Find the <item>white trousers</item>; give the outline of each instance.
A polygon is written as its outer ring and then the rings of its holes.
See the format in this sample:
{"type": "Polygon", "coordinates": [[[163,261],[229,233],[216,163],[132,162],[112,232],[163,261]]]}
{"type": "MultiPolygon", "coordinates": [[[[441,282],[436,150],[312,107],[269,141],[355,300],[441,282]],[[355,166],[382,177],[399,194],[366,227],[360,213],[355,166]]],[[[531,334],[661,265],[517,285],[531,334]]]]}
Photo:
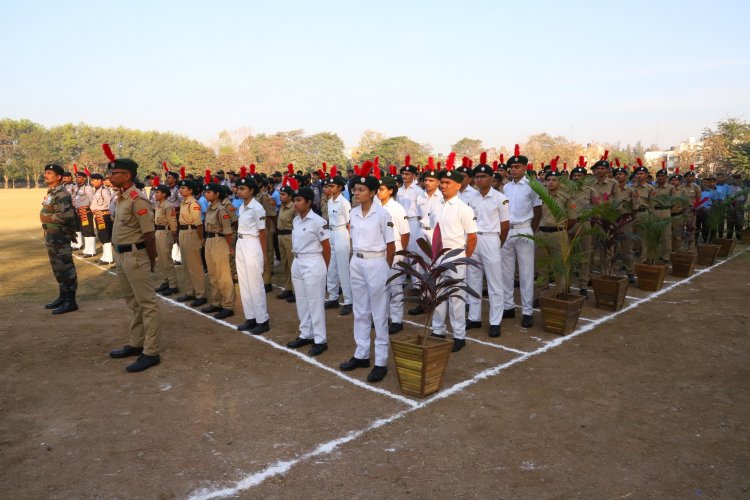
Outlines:
{"type": "Polygon", "coordinates": [[[322,344],[327,342],[324,306],[326,283],[326,267],[322,254],[310,257],[296,258],[292,261],[291,272],[291,277],[295,293],[297,313],[300,322],[299,329],[299,337],[305,339],[314,339],[315,344],[322,344]]]}
{"type": "MultiPolygon", "coordinates": [[[[447,326],[446,319],[449,318],[454,339],[464,339],[466,322],[465,303],[460,297],[464,292],[457,292],[453,297],[439,305],[435,310],[433,314],[432,326],[434,334],[445,335],[447,331],[447,326]]],[[[456,278],[460,280],[464,280],[466,271],[466,266],[460,266],[454,271],[448,271],[445,276],[451,278],[456,278]]],[[[464,252],[455,257],[465,257],[464,252]]]]}
{"type": "Polygon", "coordinates": [[[516,260],[518,263],[522,310],[522,315],[533,315],[534,281],[534,268],[535,246],[533,240],[515,235],[522,234],[533,234],[530,227],[517,229],[510,229],[507,239],[501,250],[502,260],[502,277],[504,297],[504,309],[515,309],[514,294],[514,277],[516,260]]]}
{"type": "Polygon", "coordinates": [[[242,238],[238,238],[236,248],[236,265],[244,314],[246,319],[255,319],[259,324],[268,320],[263,274],[264,258],[259,238],[247,236],[242,238]]]}
{"type": "Polygon", "coordinates": [[[96,237],[84,237],[84,246],[83,251],[84,255],[88,256],[96,254],[96,237]]]}
{"type": "Polygon", "coordinates": [[[112,263],[114,261],[113,258],[113,249],[111,241],[110,243],[104,243],[103,246],[102,256],[101,260],[108,263],[112,263]]]}
{"type": "MultiPolygon", "coordinates": [[[[415,217],[416,218],[409,218],[408,223],[410,231],[410,237],[407,248],[410,251],[422,253],[417,243],[417,239],[421,236],[423,232],[419,218],[415,217]]],[[[431,239],[427,241],[431,243],[431,239]]]]}
{"type": "Polygon", "coordinates": [[[71,247],[75,249],[80,249],[83,245],[83,239],[82,232],[78,231],[75,238],[71,240],[71,247]]]}
{"type": "Polygon", "coordinates": [[[469,309],[468,320],[473,321],[481,321],[483,300],[481,297],[483,277],[486,276],[488,287],[489,305],[489,325],[500,325],[502,318],[504,300],[502,276],[503,276],[501,251],[501,244],[499,234],[489,234],[485,235],[477,235],[477,245],[472,257],[483,265],[481,269],[473,266],[467,266],[466,270],[468,286],[479,294],[479,299],[467,294],[469,309]]]}
{"type": "Polygon", "coordinates": [[[352,304],[352,289],[350,273],[350,242],[349,233],[345,228],[332,230],[330,233],[331,257],[328,269],[327,280],[328,300],[338,300],[339,293],[338,290],[340,284],[344,297],[344,305],[352,304]]]}
{"type": "Polygon", "coordinates": [[[352,291],[356,298],[353,302],[354,330],[354,336],[356,347],[354,356],[359,359],[370,359],[370,343],[371,321],[375,326],[375,366],[387,366],[389,345],[388,322],[388,294],[385,284],[389,275],[389,269],[385,258],[362,259],[356,256],[352,258],[350,267],[352,291]]]}
{"type": "MultiPolygon", "coordinates": [[[[392,281],[388,285],[388,293],[389,317],[392,323],[403,323],[404,299],[404,294],[405,276],[401,276],[401,277],[392,281]]],[[[397,262],[403,261],[403,257],[396,257],[388,276],[389,278],[395,274],[401,271],[401,267],[396,266],[397,262]]]]}

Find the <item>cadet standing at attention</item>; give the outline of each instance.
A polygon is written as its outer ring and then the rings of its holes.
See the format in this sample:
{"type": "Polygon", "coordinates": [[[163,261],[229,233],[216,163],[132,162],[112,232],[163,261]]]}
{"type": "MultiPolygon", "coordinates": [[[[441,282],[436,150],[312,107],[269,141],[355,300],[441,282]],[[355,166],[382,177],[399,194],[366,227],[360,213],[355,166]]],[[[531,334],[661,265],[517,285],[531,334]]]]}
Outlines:
{"type": "Polygon", "coordinates": [[[350,253],[351,245],[349,233],[349,226],[351,205],[341,193],[347,184],[346,180],[332,169],[331,174],[330,187],[331,197],[327,203],[330,232],[330,242],[332,250],[332,256],[328,271],[327,283],[328,299],[325,304],[326,309],[339,308],[339,283],[343,293],[344,302],[340,312],[341,316],[351,314],[352,310],[352,295],[350,275],[350,253]]]}
{"type": "Polygon", "coordinates": [[[96,242],[93,223],[93,215],[90,207],[93,200],[93,188],[88,185],[88,173],[83,171],[78,171],[74,164],[75,171],[76,187],[74,188],[73,201],[74,208],[77,210],[79,221],[79,243],[83,242],[83,248],[82,253],[84,257],[93,257],[96,253],[96,242]],[[84,239],[80,239],[81,235],[84,239]]]}
{"type": "MultiPolygon", "coordinates": [[[[642,165],[642,160],[637,158],[638,167],[634,170],[635,176],[635,183],[632,187],[633,193],[633,210],[636,216],[635,227],[635,233],[638,237],[642,231],[639,226],[638,222],[645,220],[648,215],[652,210],[654,205],[654,189],[648,182],[649,170],[642,165]]],[[[646,260],[645,246],[640,244],[640,252],[636,262],[641,263],[646,260]]]]}
{"type": "Polygon", "coordinates": [[[170,194],[170,190],[168,186],[164,185],[160,185],[154,189],[154,197],[155,207],[154,211],[155,231],[155,237],[158,256],[159,267],[162,275],[163,283],[155,291],[163,296],[170,296],[178,291],[177,284],[176,275],[172,258],[172,248],[177,235],[177,226],[176,211],[167,200],[170,194]]]}
{"type": "Polygon", "coordinates": [[[180,180],[179,188],[182,201],[178,216],[179,243],[181,258],[188,276],[189,291],[175,300],[179,302],[191,301],[189,305],[194,308],[208,303],[205,294],[205,283],[201,253],[201,249],[204,243],[203,224],[200,205],[193,196],[198,190],[194,180],[180,180]]]}
{"type": "Polygon", "coordinates": [[[44,180],[49,188],[43,202],[39,218],[45,233],[45,242],[49,259],[58,285],[59,291],[57,299],[45,305],[45,309],[53,309],[52,314],[61,314],[73,311],[78,309],[75,299],[77,287],[77,274],[72,259],[71,239],[77,228],[77,215],[73,207],[71,196],[62,184],[62,178],[64,171],[58,164],[47,164],[44,170],[44,180]]]}
{"type": "Polygon", "coordinates": [[[291,268],[293,260],[292,239],[292,235],[293,221],[295,217],[295,211],[293,197],[298,186],[297,182],[294,178],[286,177],[282,182],[282,186],[279,190],[281,204],[278,217],[277,230],[281,264],[284,271],[286,280],[284,286],[285,290],[276,297],[281,300],[285,299],[289,302],[294,302],[296,299],[294,291],[291,268]]]}
{"type": "Polygon", "coordinates": [[[208,307],[201,309],[202,312],[207,314],[216,313],[213,318],[224,319],[234,315],[235,292],[231,272],[229,260],[230,255],[234,253],[233,241],[233,234],[230,215],[221,201],[224,196],[223,186],[217,183],[210,183],[205,186],[203,193],[209,204],[205,220],[205,254],[211,288],[211,300],[208,307]]]}
{"type": "Polygon", "coordinates": [[[118,197],[112,236],[117,276],[120,282],[124,298],[133,315],[129,329],[129,343],[122,348],[111,351],[108,356],[118,359],[133,356],[138,356],[137,360],[125,368],[130,372],[140,372],[160,363],[159,347],[160,333],[160,315],[152,280],[157,255],[151,206],[147,198],[138,192],[133,182],[136,177],[138,165],[131,159],[116,159],[106,143],[103,147],[108,159],[112,185],[121,190],[118,197]]]}
{"type": "Polygon", "coordinates": [[[112,220],[109,209],[112,197],[112,193],[110,189],[103,185],[104,178],[101,174],[95,173],[90,176],[91,185],[94,191],[91,207],[98,237],[103,246],[102,257],[98,264],[112,265],[114,262],[111,240],[112,220]]]}

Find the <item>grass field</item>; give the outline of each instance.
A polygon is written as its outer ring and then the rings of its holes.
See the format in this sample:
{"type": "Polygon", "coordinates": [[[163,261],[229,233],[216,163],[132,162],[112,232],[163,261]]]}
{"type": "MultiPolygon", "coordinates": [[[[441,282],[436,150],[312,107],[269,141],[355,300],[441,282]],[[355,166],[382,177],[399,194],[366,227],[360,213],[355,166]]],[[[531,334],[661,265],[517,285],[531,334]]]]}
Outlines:
{"type": "MultiPolygon", "coordinates": [[[[503,336],[490,340],[484,330],[471,330],[467,348],[451,357],[442,391],[423,400],[402,395],[392,363],[383,384],[366,383],[366,369],[343,374],[335,367],[353,354],[352,319],[327,310],[329,351],[314,360],[283,346],[296,335],[296,309],[268,294],[272,331],[258,338],[235,331],[241,313],[223,323],[173,301],[161,299],[163,364],[139,375],[125,373],[125,362],[107,358],[106,352],[125,343],[129,314],[111,270],[77,258],[80,311],[55,318],[41,307],[57,293],[42,241],[37,215],[43,190],[0,190],[0,210],[5,214],[0,235],[0,332],[4,341],[0,353],[0,480],[4,497],[205,498],[224,496],[275,498],[411,497],[424,498],[684,498],[688,497],[747,498],[750,485],[750,449],[747,432],[750,398],[747,388],[749,339],[747,287],[750,282],[750,251],[739,245],[734,256],[683,281],[668,275],[663,291],[648,294],[631,285],[624,310],[614,313],[598,310],[589,299],[574,334],[562,338],[544,332],[538,311],[533,329],[521,329],[518,320],[503,320],[503,336]]],[[[425,317],[409,318],[404,336],[420,329],[425,317]]],[[[278,269],[273,281],[284,282],[278,269]]]]}

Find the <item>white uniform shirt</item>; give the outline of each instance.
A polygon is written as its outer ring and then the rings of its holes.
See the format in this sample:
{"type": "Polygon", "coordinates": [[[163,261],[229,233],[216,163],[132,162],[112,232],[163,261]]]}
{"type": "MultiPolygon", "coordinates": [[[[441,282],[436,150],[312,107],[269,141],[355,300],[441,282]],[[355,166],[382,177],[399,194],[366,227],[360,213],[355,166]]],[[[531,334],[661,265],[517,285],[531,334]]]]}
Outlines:
{"type": "Polygon", "coordinates": [[[292,241],[292,246],[294,254],[318,254],[322,253],[322,247],[321,242],[329,239],[328,223],[321,217],[310,210],[304,219],[298,214],[293,218],[292,241]]]}
{"type": "Polygon", "coordinates": [[[387,243],[395,241],[393,228],[394,224],[388,211],[381,206],[373,203],[365,218],[363,215],[361,205],[351,210],[350,228],[353,252],[378,252],[385,251],[387,243]]]}
{"type": "Polygon", "coordinates": [[[438,211],[436,222],[439,225],[443,248],[465,248],[466,240],[466,235],[478,232],[477,231],[476,219],[473,211],[470,206],[463,202],[458,196],[455,196],[447,201],[443,201],[442,206],[438,211]]]}
{"type": "Polygon", "coordinates": [[[409,234],[410,230],[405,210],[397,201],[392,198],[382,207],[390,214],[393,227],[395,247],[396,251],[399,251],[403,249],[401,242],[401,236],[404,234],[409,234]]]}
{"type": "Polygon", "coordinates": [[[351,203],[341,194],[339,194],[336,199],[330,198],[327,205],[328,207],[329,224],[331,229],[348,224],[350,220],[351,203]]]}
{"type": "Polygon", "coordinates": [[[245,235],[258,236],[260,230],[265,229],[266,225],[265,220],[266,214],[265,210],[259,202],[253,198],[246,206],[244,203],[244,199],[238,210],[238,234],[245,235]]]}
{"type": "Polygon", "coordinates": [[[417,185],[416,181],[411,184],[407,189],[405,183],[398,191],[397,197],[399,202],[404,208],[408,217],[410,218],[419,216],[418,212],[417,201],[418,197],[425,192],[417,185]]]}
{"type": "Polygon", "coordinates": [[[504,185],[504,195],[509,199],[510,212],[510,216],[509,220],[511,225],[531,222],[534,215],[533,208],[542,205],[541,199],[538,196],[531,188],[527,177],[523,177],[519,182],[512,181],[504,185]]]}
{"type": "Polygon", "coordinates": [[[470,185],[468,185],[464,191],[459,191],[458,197],[468,205],[471,205],[471,202],[475,196],[476,196],[480,193],[475,188],[470,185]]]}
{"type": "Polygon", "coordinates": [[[422,228],[426,230],[432,230],[434,229],[437,213],[442,208],[443,200],[443,195],[437,188],[431,196],[427,192],[423,192],[419,197],[417,201],[419,217],[422,228]]]}
{"type": "Polygon", "coordinates": [[[500,233],[500,222],[509,221],[510,212],[509,205],[509,201],[505,195],[496,190],[491,188],[485,197],[478,191],[469,204],[473,210],[477,220],[477,231],[483,233],[500,233]]]}

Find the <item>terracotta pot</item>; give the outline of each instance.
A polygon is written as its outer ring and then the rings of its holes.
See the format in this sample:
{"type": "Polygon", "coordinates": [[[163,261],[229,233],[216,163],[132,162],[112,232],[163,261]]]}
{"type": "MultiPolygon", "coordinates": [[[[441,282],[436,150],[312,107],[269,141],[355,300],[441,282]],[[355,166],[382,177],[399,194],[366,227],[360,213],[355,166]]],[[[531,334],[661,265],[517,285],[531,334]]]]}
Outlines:
{"type": "Polygon", "coordinates": [[[721,248],[719,245],[709,244],[697,244],[697,253],[698,257],[697,262],[700,265],[709,266],[713,265],[721,248]]]}
{"type": "Polygon", "coordinates": [[[399,380],[402,391],[406,394],[419,397],[425,397],[436,392],[440,389],[443,377],[452,348],[452,341],[435,337],[427,337],[425,345],[421,345],[423,336],[417,335],[401,340],[391,340],[391,345],[393,352],[399,380]]]}
{"type": "Polygon", "coordinates": [[[668,265],[664,264],[657,265],[641,264],[635,264],[635,271],[638,282],[638,287],[643,290],[650,291],[657,291],[662,288],[668,265]]]}
{"type": "Polygon", "coordinates": [[[539,297],[540,307],[544,324],[544,330],[548,332],[562,335],[566,335],[573,332],[577,323],[585,299],[582,295],[567,294],[563,297],[553,294],[539,297]]]}
{"type": "Polygon", "coordinates": [[[717,257],[722,258],[728,257],[734,250],[736,244],[736,240],[732,239],[718,238],[713,240],[712,244],[713,243],[721,247],[718,253],[717,257]]]}
{"type": "Polygon", "coordinates": [[[689,252],[674,252],[670,254],[670,259],[672,266],[672,274],[677,277],[681,277],[685,278],[691,276],[694,270],[695,265],[697,261],[697,255],[689,252]]]}
{"type": "Polygon", "coordinates": [[[615,311],[621,308],[624,302],[629,283],[627,277],[609,276],[592,277],[592,287],[595,295],[596,307],[602,309],[615,311]]]}
{"type": "Polygon", "coordinates": [[[750,243],[750,229],[744,229],[739,231],[739,236],[741,243],[746,245],[750,243]]]}

